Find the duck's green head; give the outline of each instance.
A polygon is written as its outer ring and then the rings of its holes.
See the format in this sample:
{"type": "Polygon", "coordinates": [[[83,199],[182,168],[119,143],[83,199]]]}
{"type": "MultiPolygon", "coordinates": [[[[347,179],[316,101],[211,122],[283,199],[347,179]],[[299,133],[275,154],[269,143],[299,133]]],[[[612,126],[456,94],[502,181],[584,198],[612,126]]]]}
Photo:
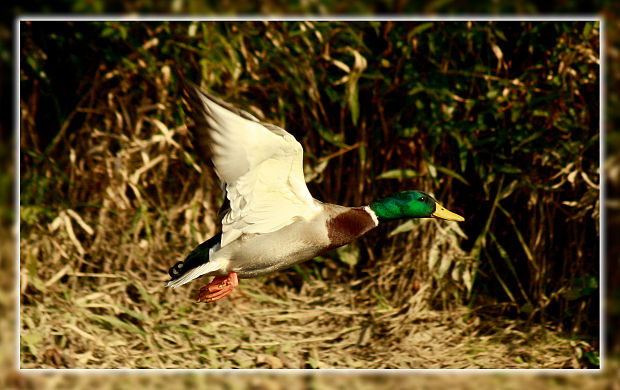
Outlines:
{"type": "Polygon", "coordinates": [[[393,194],[369,205],[369,206],[375,213],[380,220],[385,220],[403,218],[438,218],[451,221],[464,221],[463,217],[448,210],[442,206],[431,196],[421,191],[405,191],[393,194]]]}

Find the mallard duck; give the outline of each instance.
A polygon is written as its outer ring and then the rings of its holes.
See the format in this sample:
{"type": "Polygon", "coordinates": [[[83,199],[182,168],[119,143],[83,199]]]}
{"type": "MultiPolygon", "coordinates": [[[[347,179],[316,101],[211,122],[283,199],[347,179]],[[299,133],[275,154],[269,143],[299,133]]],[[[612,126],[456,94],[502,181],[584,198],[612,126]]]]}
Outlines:
{"type": "Polygon", "coordinates": [[[320,202],[311,196],[304,179],[302,146],[293,136],[280,127],[260,121],[252,115],[214,97],[191,82],[182,81],[183,91],[187,111],[196,124],[192,128],[197,153],[202,154],[206,149],[225,192],[225,201],[219,214],[221,231],[194,249],[187,257],[170,268],[167,286],[175,288],[201,276],[214,276],[213,280],[198,291],[197,300],[211,302],[222,298],[232,292],[242,278],[251,278],[282,270],[349,243],[386,221],[403,218],[437,218],[452,221],[464,221],[463,217],[448,210],[426,193],[412,190],[396,193],[366,206],[348,207],[320,202]]]}

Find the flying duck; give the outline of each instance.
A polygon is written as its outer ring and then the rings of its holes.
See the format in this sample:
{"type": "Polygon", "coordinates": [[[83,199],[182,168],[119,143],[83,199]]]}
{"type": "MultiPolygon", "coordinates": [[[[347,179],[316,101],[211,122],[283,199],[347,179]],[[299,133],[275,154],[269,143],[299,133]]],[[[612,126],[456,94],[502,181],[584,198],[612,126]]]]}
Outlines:
{"type": "Polygon", "coordinates": [[[325,252],[349,243],[386,221],[403,218],[436,218],[452,221],[464,221],[463,217],[448,210],[426,193],[412,190],[395,193],[366,206],[348,207],[321,202],[311,196],[304,179],[302,146],[293,136],[280,127],[260,121],[252,115],[218,99],[191,82],[182,80],[183,93],[187,111],[196,124],[192,128],[197,153],[210,159],[225,192],[225,201],[219,213],[220,231],[194,249],[187,257],[170,268],[168,287],[175,288],[202,276],[215,276],[210,283],[201,288],[197,296],[198,301],[213,302],[230,294],[242,278],[251,278],[282,270],[315,257],[325,252]]]}

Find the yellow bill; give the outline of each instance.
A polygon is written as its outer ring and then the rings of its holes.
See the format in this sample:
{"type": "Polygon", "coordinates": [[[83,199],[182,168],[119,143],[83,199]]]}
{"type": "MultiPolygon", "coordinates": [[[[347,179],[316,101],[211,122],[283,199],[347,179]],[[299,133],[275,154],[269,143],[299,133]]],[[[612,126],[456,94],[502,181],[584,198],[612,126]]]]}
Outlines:
{"type": "Polygon", "coordinates": [[[431,217],[443,219],[444,220],[461,222],[465,220],[464,217],[461,216],[455,213],[448,210],[439,204],[437,202],[436,206],[436,210],[431,215],[431,217]]]}

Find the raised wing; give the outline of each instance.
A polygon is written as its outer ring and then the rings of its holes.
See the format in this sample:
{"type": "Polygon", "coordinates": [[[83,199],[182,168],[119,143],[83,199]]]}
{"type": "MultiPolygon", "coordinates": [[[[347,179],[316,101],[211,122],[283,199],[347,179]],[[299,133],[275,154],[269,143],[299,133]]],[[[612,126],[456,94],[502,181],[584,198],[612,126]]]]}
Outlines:
{"type": "Polygon", "coordinates": [[[207,147],[217,175],[224,184],[229,205],[229,209],[222,215],[222,233],[221,246],[223,247],[243,234],[260,233],[270,233],[290,224],[297,218],[309,218],[319,210],[305,184],[303,172],[303,149],[294,137],[279,127],[261,122],[249,113],[234,108],[207,93],[194,84],[185,81],[185,95],[191,115],[196,123],[194,136],[204,138],[193,142],[201,148],[207,147]]]}

